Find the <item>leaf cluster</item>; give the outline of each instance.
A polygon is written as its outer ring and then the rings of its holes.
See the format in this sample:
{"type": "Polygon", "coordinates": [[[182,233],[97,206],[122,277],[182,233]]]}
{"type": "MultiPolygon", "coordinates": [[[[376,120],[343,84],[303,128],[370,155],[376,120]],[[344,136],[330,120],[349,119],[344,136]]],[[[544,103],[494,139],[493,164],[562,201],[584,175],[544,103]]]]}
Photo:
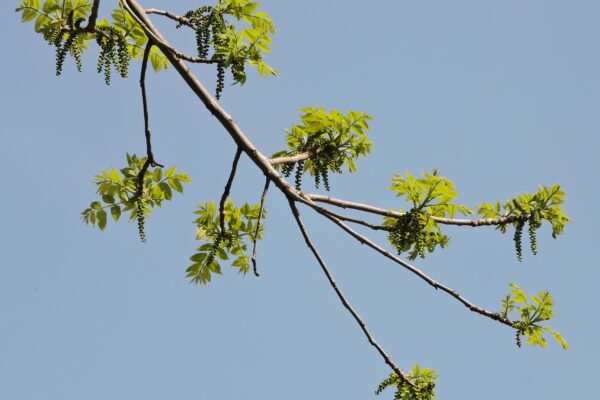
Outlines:
{"type": "MultiPolygon", "coordinates": [[[[98,72],[104,74],[106,85],[110,84],[112,69],[116,70],[123,78],[127,77],[130,59],[139,60],[141,51],[148,39],[139,24],[120,6],[111,13],[112,23],[105,18],[97,21],[95,32],[90,32],[79,27],[88,18],[91,11],[91,4],[89,0],[46,0],[42,2],[38,0],[22,0],[16,11],[21,13],[21,22],[27,22],[35,20],[34,27],[35,31],[41,34],[46,42],[55,47],[56,67],[56,74],[61,75],[66,55],[69,54],[74,58],[78,72],[82,70],[82,53],[89,48],[89,43],[93,40],[97,43],[100,49],[97,65],[98,72]]],[[[152,66],[157,71],[165,68],[169,65],[166,57],[157,48],[153,48],[149,56],[152,66]]]]}
{"type": "Polygon", "coordinates": [[[318,188],[322,179],[325,189],[329,190],[329,181],[328,176],[329,172],[341,173],[342,167],[346,166],[349,172],[354,172],[356,168],[355,161],[358,157],[367,155],[371,150],[372,143],[365,132],[370,129],[368,123],[373,118],[368,114],[364,112],[349,111],[346,115],[334,109],[327,112],[324,108],[308,107],[301,110],[303,114],[300,116],[301,124],[296,124],[285,131],[288,149],[275,153],[272,157],[291,156],[302,153],[309,153],[309,158],[302,162],[288,163],[280,167],[285,175],[289,176],[295,167],[296,170],[296,185],[299,190],[303,173],[307,172],[314,177],[316,187],[318,188]]]}
{"type": "MultiPolygon", "coordinates": [[[[197,239],[205,241],[190,258],[193,263],[187,270],[187,277],[197,284],[206,284],[211,281],[212,274],[222,274],[220,260],[227,260],[233,257],[232,266],[238,268],[240,273],[246,274],[250,269],[250,257],[246,254],[249,242],[254,242],[260,239],[264,233],[263,225],[256,231],[260,210],[260,204],[251,205],[245,202],[239,209],[230,199],[225,202],[223,210],[223,230],[221,226],[221,216],[213,200],[199,204],[198,209],[195,213],[198,217],[194,222],[197,226],[197,239]]],[[[266,209],[262,210],[261,220],[266,217],[266,209]]]]}
{"type": "Polygon", "coordinates": [[[143,176],[143,186],[140,194],[139,175],[147,161],[147,157],[127,154],[127,166],[119,170],[113,168],[103,171],[94,177],[94,182],[100,199],[91,203],[89,207],[82,212],[82,216],[85,223],[93,226],[97,226],[102,230],[106,229],[108,212],[114,221],[118,221],[123,213],[129,213],[129,221],[138,220],[141,239],[145,240],[144,227],[144,220],[152,211],[154,207],[161,207],[163,202],[172,200],[173,191],[183,193],[183,183],[189,183],[191,178],[185,173],[177,173],[175,165],[163,172],[163,168],[157,167],[149,167],[143,176]]]}
{"type": "Polygon", "coordinates": [[[543,220],[551,224],[553,239],[563,233],[566,223],[571,220],[564,212],[562,205],[565,200],[565,193],[558,184],[549,186],[539,185],[537,193],[524,193],[508,200],[503,205],[499,202],[491,203],[486,202],[478,204],[478,213],[485,218],[514,218],[514,222],[507,224],[500,224],[495,227],[503,233],[506,233],[508,226],[512,225],[515,229],[513,238],[518,260],[522,260],[522,233],[526,223],[528,227],[528,234],[530,241],[530,247],[533,254],[537,254],[537,230],[542,226],[543,220]]]}
{"type": "Polygon", "coordinates": [[[516,283],[510,282],[511,292],[502,300],[501,309],[501,313],[504,318],[508,319],[511,312],[516,310],[520,315],[518,320],[513,322],[517,329],[516,338],[517,345],[521,348],[521,336],[527,336],[527,343],[533,346],[537,346],[545,347],[547,343],[543,335],[546,332],[550,333],[559,344],[566,350],[570,347],[560,333],[547,326],[542,326],[538,324],[553,318],[553,297],[546,291],[540,291],[537,295],[530,295],[531,301],[528,301],[527,295],[516,283]]]}
{"type": "Polygon", "coordinates": [[[412,385],[403,380],[393,371],[389,377],[382,381],[375,392],[376,396],[380,394],[387,388],[391,386],[396,387],[396,391],[394,396],[394,400],[433,400],[436,396],[435,387],[437,376],[436,371],[428,368],[422,368],[416,363],[407,375],[412,385]]]}
{"type": "Polygon", "coordinates": [[[398,197],[403,197],[412,207],[400,217],[385,217],[383,225],[391,228],[388,238],[391,244],[395,247],[399,254],[407,252],[409,259],[413,260],[418,256],[425,258],[425,250],[432,253],[438,245],[443,248],[449,244],[449,236],[443,234],[440,225],[431,217],[454,218],[457,212],[467,216],[473,212],[469,207],[454,202],[458,192],[451,180],[438,174],[437,169],[430,173],[424,173],[422,177],[418,178],[407,172],[405,177],[396,173],[392,179],[391,190],[395,191],[398,197]]]}
{"type": "Polygon", "coordinates": [[[277,71],[264,62],[263,58],[265,53],[270,52],[271,37],[275,32],[275,25],[266,12],[256,11],[259,3],[247,0],[220,0],[216,6],[203,6],[195,10],[188,11],[185,15],[192,23],[196,33],[198,57],[207,59],[211,58],[217,62],[217,82],[216,97],[219,98],[224,88],[225,70],[229,69],[232,75],[234,83],[243,85],[247,78],[245,68],[247,64],[256,67],[261,76],[277,75],[277,71]],[[241,21],[243,26],[237,27],[241,21]]]}

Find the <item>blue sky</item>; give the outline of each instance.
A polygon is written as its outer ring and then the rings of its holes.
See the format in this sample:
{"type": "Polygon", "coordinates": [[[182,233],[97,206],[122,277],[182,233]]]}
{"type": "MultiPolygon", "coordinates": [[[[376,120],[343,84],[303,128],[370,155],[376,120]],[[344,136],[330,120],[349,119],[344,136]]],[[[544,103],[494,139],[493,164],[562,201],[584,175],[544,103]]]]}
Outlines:
{"type": "MultiPolygon", "coordinates": [[[[460,202],[472,205],[535,190],[538,184],[561,183],[567,192],[566,212],[574,219],[556,242],[546,227],[541,230],[537,257],[526,252],[523,263],[517,263],[511,237],[489,229],[450,228],[451,246],[416,264],[484,308],[497,309],[512,280],[528,291],[549,290],[556,300],[556,317],[551,323],[572,345],[567,353],[553,342],[546,349],[516,348],[513,331],[472,313],[453,300],[350,239],[307,209],[301,209],[312,235],[340,285],[388,353],[405,369],[416,362],[439,371],[439,399],[556,399],[593,397],[600,358],[597,287],[600,274],[595,256],[598,190],[600,105],[600,3],[593,1],[526,1],[378,2],[308,0],[261,2],[280,28],[268,61],[282,73],[277,79],[260,79],[253,73],[245,87],[226,86],[222,103],[256,145],[267,155],[283,147],[285,128],[298,121],[298,109],[310,105],[370,112],[375,118],[372,124],[373,153],[358,163],[359,173],[332,177],[332,195],[393,208],[404,206],[387,188],[393,173],[430,171],[435,166],[458,185],[460,202]]],[[[2,115],[0,156],[5,170],[0,201],[3,212],[0,248],[0,398],[13,399],[280,399],[374,399],[373,389],[390,372],[335,296],[301,238],[283,196],[274,189],[270,192],[265,237],[259,248],[260,278],[239,276],[229,267],[206,288],[188,284],[183,273],[196,246],[192,214],[198,202],[220,197],[235,149],[233,143],[173,71],[149,75],[148,86],[155,154],[159,160],[189,173],[193,180],[184,193],[151,217],[147,225],[148,245],[138,242],[136,225],[120,222],[101,232],[84,225],[79,214],[95,197],[91,177],[102,169],[123,166],[125,152],[144,153],[143,124],[137,78],[139,65],[132,65],[130,80],[115,79],[109,88],[95,71],[95,54],[86,57],[82,75],[68,60],[61,78],[54,77],[54,51],[12,12],[17,1],[4,1],[0,18],[3,27],[0,108],[2,115]]],[[[232,194],[234,201],[258,202],[264,177],[243,157],[232,194]]],[[[190,52],[194,39],[160,21],[165,37],[190,52]]],[[[193,1],[141,1],[145,4],[182,13],[198,5],[193,1]]],[[[200,80],[214,88],[215,73],[211,68],[196,68],[200,80]]]]}

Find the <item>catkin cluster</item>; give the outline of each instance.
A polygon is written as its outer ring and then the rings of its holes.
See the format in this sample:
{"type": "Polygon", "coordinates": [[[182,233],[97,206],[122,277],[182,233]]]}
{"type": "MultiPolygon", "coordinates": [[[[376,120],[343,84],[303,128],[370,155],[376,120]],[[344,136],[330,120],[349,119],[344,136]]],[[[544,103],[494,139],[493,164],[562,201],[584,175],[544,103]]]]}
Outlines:
{"type": "Polygon", "coordinates": [[[128,76],[129,60],[129,54],[126,37],[119,29],[111,26],[102,26],[97,28],[103,33],[96,35],[97,43],[100,48],[100,52],[97,64],[98,73],[104,72],[105,82],[109,86],[111,79],[112,65],[115,69],[124,78],[128,76]]]}
{"type": "Polygon", "coordinates": [[[524,226],[524,221],[518,221],[515,225],[515,230],[514,234],[513,239],[515,246],[516,253],[518,261],[522,261],[522,234],[524,226]]]}
{"type": "Polygon", "coordinates": [[[389,234],[390,243],[396,248],[399,254],[410,249],[412,247],[414,247],[414,252],[422,258],[425,258],[425,250],[427,246],[427,233],[425,230],[425,222],[422,213],[414,209],[413,209],[397,218],[397,222],[393,229],[389,234]]]}
{"type": "Polygon", "coordinates": [[[137,211],[137,217],[138,231],[140,238],[140,239],[143,243],[147,242],[146,238],[145,229],[145,216],[144,203],[141,196],[137,199],[136,203],[137,211]]]}
{"type": "MultiPolygon", "coordinates": [[[[339,156],[336,153],[335,147],[324,140],[316,140],[309,138],[306,144],[298,151],[313,153],[310,159],[313,168],[314,180],[316,188],[319,188],[322,182],[326,190],[330,192],[329,172],[332,171],[337,173],[341,173],[340,163],[338,161],[339,156]]],[[[282,172],[286,178],[290,176],[292,171],[295,169],[295,186],[297,190],[301,190],[302,177],[305,166],[305,161],[303,160],[296,163],[287,163],[282,166],[282,172]]]]}
{"type": "MultiPolygon", "coordinates": [[[[184,15],[190,22],[196,33],[196,40],[197,54],[199,58],[208,59],[211,43],[214,51],[212,59],[216,61],[217,69],[217,78],[215,96],[219,100],[225,86],[225,72],[226,66],[224,56],[217,53],[220,47],[226,46],[222,37],[226,30],[226,24],[222,10],[208,6],[203,6],[197,9],[189,11],[184,15]]],[[[238,62],[234,59],[230,66],[235,80],[238,81],[240,76],[244,76],[244,61],[238,62]]],[[[182,25],[180,22],[177,27],[182,25]]]]}
{"type": "Polygon", "coordinates": [[[525,224],[528,223],[528,233],[530,244],[530,248],[533,254],[537,255],[537,231],[542,225],[542,219],[539,210],[534,209],[529,212],[529,216],[523,211],[522,207],[515,202],[516,207],[522,214],[522,219],[521,219],[514,223],[515,229],[513,239],[515,246],[516,254],[519,261],[522,261],[523,252],[522,251],[522,236],[525,224]],[[527,219],[523,218],[527,217],[527,219]]]}

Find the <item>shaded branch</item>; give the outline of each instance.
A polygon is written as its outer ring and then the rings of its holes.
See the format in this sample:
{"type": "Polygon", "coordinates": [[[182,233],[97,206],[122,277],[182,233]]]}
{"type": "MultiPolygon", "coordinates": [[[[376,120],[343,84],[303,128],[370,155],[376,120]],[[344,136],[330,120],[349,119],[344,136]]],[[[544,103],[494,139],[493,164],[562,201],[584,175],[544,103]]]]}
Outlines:
{"type": "Polygon", "coordinates": [[[295,203],[292,199],[288,198],[289,204],[296,221],[304,239],[307,245],[320,265],[328,280],[343,305],[350,313],[359,325],[371,345],[375,347],[386,363],[398,376],[402,381],[411,385],[413,384],[408,378],[405,372],[402,371],[393,361],[376,341],[366,326],[365,322],[363,320],[353,308],[342,293],[331,273],[327,267],[324,261],[310,239],[301,218],[295,203]]]}
{"type": "Polygon", "coordinates": [[[261,220],[263,212],[266,199],[267,192],[271,181],[267,176],[264,188],[262,193],[259,212],[257,222],[256,228],[253,240],[253,248],[251,260],[253,265],[253,271],[256,277],[260,276],[258,270],[256,258],[258,238],[260,227],[261,220]]]}
{"type": "Polygon", "coordinates": [[[230,174],[220,200],[219,209],[219,220],[221,231],[221,235],[225,235],[225,216],[224,209],[226,201],[229,196],[232,184],[237,170],[237,166],[242,153],[242,150],[239,146],[236,151],[232,165],[230,174]]]}
{"type": "MultiPolygon", "coordinates": [[[[395,211],[366,204],[339,199],[324,195],[304,193],[305,197],[313,201],[330,204],[339,207],[353,209],[369,213],[396,218],[402,217],[405,213],[395,211]]],[[[469,226],[474,227],[504,225],[521,220],[526,220],[530,217],[527,213],[522,215],[514,215],[505,217],[474,219],[461,219],[445,218],[430,216],[434,221],[440,224],[460,226],[469,226]]]]}
{"type": "Polygon", "coordinates": [[[157,166],[163,167],[162,165],[157,163],[154,159],[151,142],[151,134],[149,126],[149,117],[145,84],[145,80],[149,55],[152,47],[153,43],[149,40],[144,52],[142,61],[140,79],[140,84],[142,95],[144,126],[146,145],[146,151],[147,157],[145,162],[138,174],[136,182],[137,185],[135,197],[139,199],[142,197],[144,188],[144,180],[145,174],[150,166],[156,167],[157,166]]]}
{"type": "Polygon", "coordinates": [[[143,109],[144,124],[146,144],[147,163],[151,166],[156,167],[163,167],[163,165],[157,163],[155,159],[152,151],[151,136],[151,132],[149,126],[149,114],[148,110],[146,88],[145,84],[145,80],[149,55],[154,44],[150,41],[149,41],[144,51],[141,69],[140,82],[141,91],[142,95],[143,109]]]}
{"type": "Polygon", "coordinates": [[[89,17],[87,26],[86,26],[85,30],[89,32],[94,32],[96,27],[96,23],[98,15],[99,6],[100,4],[100,0],[94,0],[92,5],[91,12],[89,17]]]}

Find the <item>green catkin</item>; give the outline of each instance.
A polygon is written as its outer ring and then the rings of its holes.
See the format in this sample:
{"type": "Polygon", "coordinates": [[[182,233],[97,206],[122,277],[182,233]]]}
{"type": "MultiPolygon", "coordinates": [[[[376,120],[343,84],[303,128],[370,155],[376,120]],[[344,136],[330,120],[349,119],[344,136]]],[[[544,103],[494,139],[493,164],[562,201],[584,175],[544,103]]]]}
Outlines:
{"type": "Polygon", "coordinates": [[[223,63],[219,62],[217,65],[217,82],[216,87],[215,96],[217,100],[220,99],[222,93],[224,89],[225,83],[224,85],[225,77],[225,68],[223,63]]]}
{"type": "Polygon", "coordinates": [[[319,158],[317,157],[312,161],[314,169],[314,175],[315,187],[318,189],[320,185],[322,166],[322,165],[319,158]]]}
{"type": "MultiPolygon", "coordinates": [[[[217,13],[213,11],[210,16],[210,20],[214,49],[217,50],[222,43],[219,35],[225,31],[225,22],[221,14],[217,13]]],[[[225,83],[225,66],[224,61],[222,56],[219,56],[219,61],[217,64],[217,80],[215,96],[219,100],[224,89],[225,83]]]]}
{"type": "Polygon", "coordinates": [[[520,219],[515,225],[515,232],[513,238],[513,239],[515,246],[516,253],[518,261],[522,261],[522,233],[524,225],[524,221],[520,219]]]}
{"type": "Polygon", "coordinates": [[[147,243],[145,232],[145,224],[144,205],[141,196],[139,197],[136,203],[137,209],[137,215],[138,231],[140,239],[143,243],[147,243]]]}
{"type": "Polygon", "coordinates": [[[72,55],[75,60],[76,66],[76,68],[78,72],[82,72],[82,51],[81,44],[76,40],[74,40],[72,46],[71,44],[70,50],[72,55]]]}
{"type": "Polygon", "coordinates": [[[325,187],[326,191],[330,191],[329,177],[328,173],[329,174],[328,170],[325,168],[322,175],[324,187],[325,187]]]}
{"type": "Polygon", "coordinates": [[[97,63],[97,72],[100,73],[102,72],[105,62],[104,60],[106,56],[106,51],[103,39],[101,35],[98,35],[96,39],[98,45],[100,49],[100,51],[97,63]]]}
{"type": "Polygon", "coordinates": [[[541,222],[538,213],[532,212],[530,217],[528,221],[528,230],[530,242],[530,247],[533,254],[537,256],[537,229],[541,226],[541,222]]]}
{"type": "Polygon", "coordinates": [[[114,42],[111,38],[107,38],[106,43],[106,54],[104,60],[104,67],[103,65],[104,70],[105,84],[110,85],[112,71],[111,66],[113,64],[114,56],[114,42]]]}
{"type": "Polygon", "coordinates": [[[216,255],[216,253],[220,246],[222,242],[224,235],[223,233],[220,233],[215,239],[207,257],[205,262],[206,266],[210,266],[212,263],[216,255]]]}
{"type": "Polygon", "coordinates": [[[129,61],[130,61],[129,57],[129,53],[126,39],[124,35],[118,33],[117,40],[117,47],[118,69],[122,78],[126,78],[128,75],[129,61]]]}
{"type": "Polygon", "coordinates": [[[98,34],[96,39],[97,43],[100,48],[100,53],[98,58],[97,67],[98,74],[104,72],[105,80],[106,85],[110,85],[112,72],[112,65],[122,78],[128,77],[128,71],[130,60],[128,45],[126,37],[121,31],[114,27],[106,26],[101,28],[103,34],[98,34]]]}
{"type": "Polygon", "coordinates": [[[56,46],[56,75],[60,77],[66,56],[66,55],[70,46],[71,46],[74,35],[70,35],[67,39],[62,45],[60,44],[56,46]]]}
{"type": "Polygon", "coordinates": [[[399,254],[413,247],[413,251],[409,257],[410,259],[414,259],[417,255],[424,259],[425,256],[426,240],[423,223],[419,212],[413,209],[398,218],[396,225],[389,235],[390,242],[395,247],[399,254]]]}
{"type": "Polygon", "coordinates": [[[290,178],[289,177],[294,169],[295,163],[287,163],[282,166],[282,172],[286,178],[290,178]]]}
{"type": "Polygon", "coordinates": [[[516,332],[515,341],[516,339],[516,344],[520,349],[522,346],[522,336],[523,332],[521,330],[517,330],[516,332]]]}
{"type": "Polygon", "coordinates": [[[295,179],[295,186],[296,190],[301,190],[302,179],[302,175],[304,170],[304,160],[298,162],[296,166],[295,179]]]}

